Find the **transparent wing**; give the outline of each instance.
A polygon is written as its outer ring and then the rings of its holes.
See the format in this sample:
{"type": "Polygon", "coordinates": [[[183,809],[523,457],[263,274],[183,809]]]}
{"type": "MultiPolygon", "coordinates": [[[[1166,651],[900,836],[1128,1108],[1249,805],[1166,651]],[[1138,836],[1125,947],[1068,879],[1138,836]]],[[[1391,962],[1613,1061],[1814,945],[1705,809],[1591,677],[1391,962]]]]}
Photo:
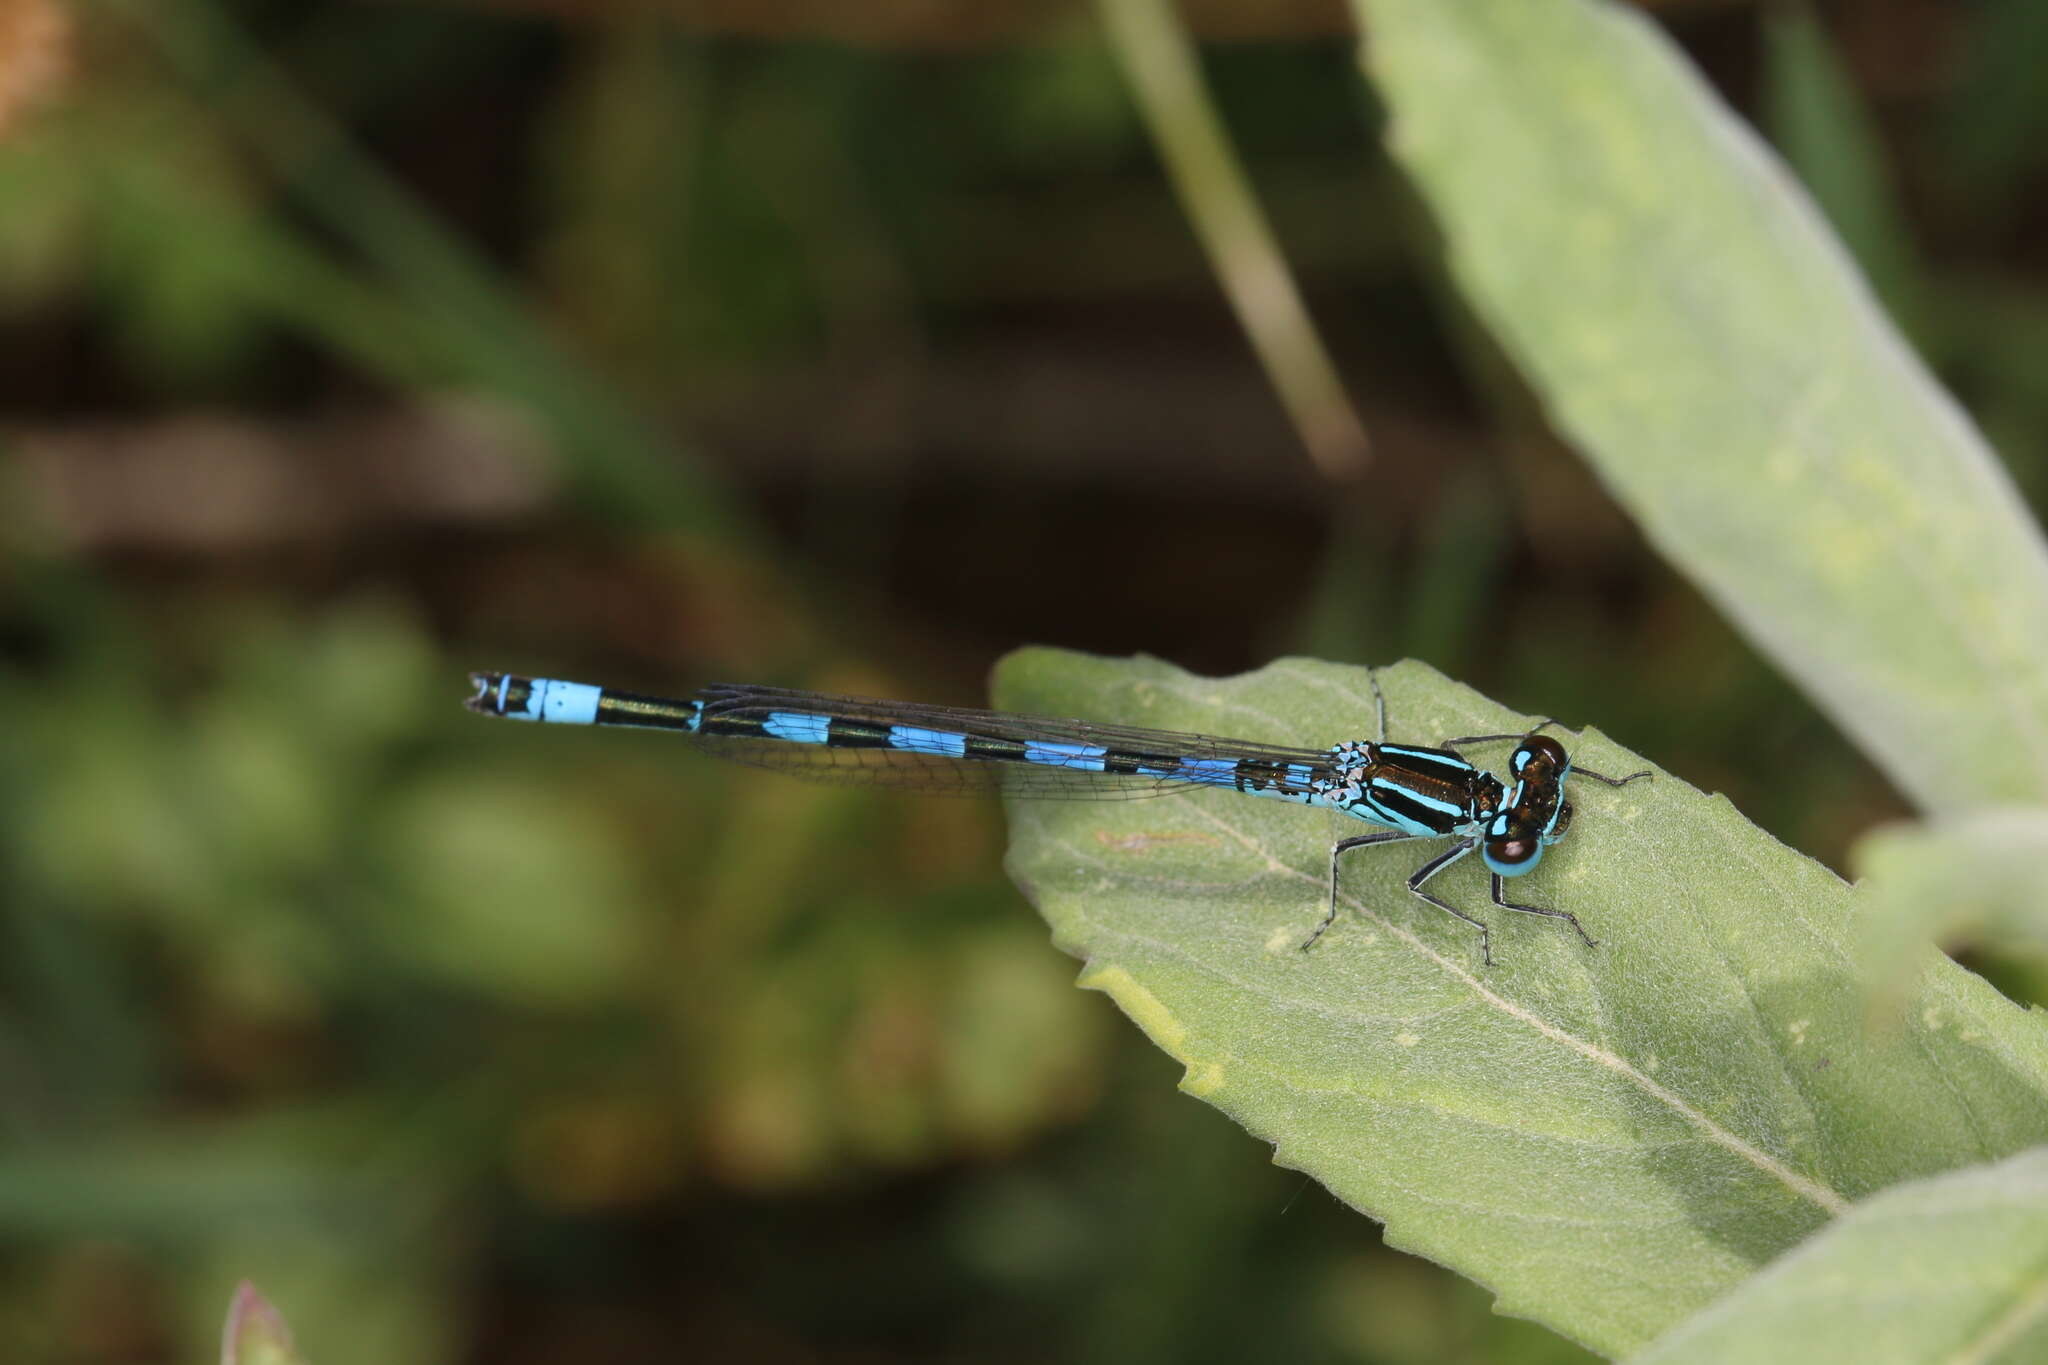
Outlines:
{"type": "Polygon", "coordinates": [[[1251,764],[1248,773],[1283,792],[1308,793],[1310,782],[1331,775],[1328,752],[1077,720],[829,695],[754,686],[717,685],[702,690],[704,729],[718,721],[769,724],[772,716],[811,716],[927,734],[917,747],[846,747],[832,743],[800,743],[778,738],[697,733],[690,740],[709,755],[814,780],[886,786],[939,794],[996,790],[1049,799],[1134,799],[1205,786],[1232,786],[1231,764],[1251,764]],[[945,751],[972,738],[1027,746],[1040,759],[956,756],[945,751]],[[1094,764],[1111,756],[1155,760],[1140,766],[1157,771],[1099,771],[1094,764]]]}

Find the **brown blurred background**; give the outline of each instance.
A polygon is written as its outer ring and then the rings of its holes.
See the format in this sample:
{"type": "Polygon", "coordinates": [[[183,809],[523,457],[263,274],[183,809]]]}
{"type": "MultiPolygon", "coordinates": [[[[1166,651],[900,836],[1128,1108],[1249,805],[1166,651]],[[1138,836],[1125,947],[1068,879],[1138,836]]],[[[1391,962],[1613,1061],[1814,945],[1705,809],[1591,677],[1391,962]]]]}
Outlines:
{"type": "MultiPolygon", "coordinates": [[[[674,0],[671,4],[0,0],[0,1151],[0,1358],[99,1363],[203,1359],[239,1277],[263,1287],[315,1362],[1287,1360],[1411,1363],[1584,1358],[1540,1328],[1491,1316],[1483,1289],[1378,1246],[1377,1233],[1174,1084],[1178,1070],[1073,977],[1001,870],[1000,811],[726,771],[658,738],[510,730],[461,713],[467,667],[511,667],[675,693],[722,678],[974,705],[999,654],[1036,641],[1236,671],[1290,650],[1368,664],[1418,656],[1517,707],[1599,726],[1837,867],[1849,839],[1900,805],[1867,765],[1639,540],[1450,295],[1425,215],[1388,163],[1338,0],[1190,2],[1212,97],[1372,446],[1357,468],[1313,460],[1234,318],[1089,4],[674,0]]],[[[1657,19],[1805,176],[1912,338],[1990,432],[2038,509],[2048,488],[2048,9],[2032,0],[1853,0],[1818,6],[1705,1],[1656,5],[1657,19]]]]}

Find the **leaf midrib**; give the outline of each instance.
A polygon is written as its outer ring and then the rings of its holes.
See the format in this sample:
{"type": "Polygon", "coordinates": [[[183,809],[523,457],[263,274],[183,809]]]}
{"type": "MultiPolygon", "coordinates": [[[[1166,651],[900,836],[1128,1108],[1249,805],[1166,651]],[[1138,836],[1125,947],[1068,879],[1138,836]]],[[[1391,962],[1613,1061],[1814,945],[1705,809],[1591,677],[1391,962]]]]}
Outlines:
{"type": "MultiPolygon", "coordinates": [[[[1377,912],[1355,895],[1339,889],[1339,901],[1468,988],[1482,1005],[1619,1076],[1705,1137],[1792,1193],[1835,1217],[1848,1210],[1849,1200],[1823,1182],[1799,1173],[1720,1124],[1623,1058],[1491,990],[1470,971],[1434,949],[1411,930],[1377,912]]],[[[1185,802],[1185,808],[1267,863],[1267,869],[1315,886],[1320,891],[1327,883],[1277,856],[1261,839],[1194,800],[1171,798],[1185,802]]]]}

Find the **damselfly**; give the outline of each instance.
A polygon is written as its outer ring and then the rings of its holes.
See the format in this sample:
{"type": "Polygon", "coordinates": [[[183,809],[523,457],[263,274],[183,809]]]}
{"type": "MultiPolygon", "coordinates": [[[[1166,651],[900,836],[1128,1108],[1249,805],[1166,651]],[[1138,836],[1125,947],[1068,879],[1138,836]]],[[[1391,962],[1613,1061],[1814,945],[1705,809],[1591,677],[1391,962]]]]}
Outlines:
{"type": "Polygon", "coordinates": [[[718,684],[683,700],[641,695],[587,684],[478,672],[467,707],[483,714],[536,722],[646,728],[677,731],[708,754],[817,779],[869,783],[942,793],[997,789],[1027,797],[1112,800],[1208,786],[1342,812],[1382,829],[1338,840],[1331,848],[1327,913],[1300,947],[1309,949],[1337,918],[1339,859],[1353,848],[1405,840],[1450,839],[1451,846],[1416,869],[1406,882],[1410,893],[1478,929],[1484,962],[1492,964],[1488,925],[1425,888],[1438,873],[1476,850],[1491,874],[1492,903],[1499,908],[1566,920],[1589,948],[1597,944],[1571,912],[1508,901],[1503,879],[1528,873],[1569,827],[1574,811],[1563,790],[1574,775],[1617,787],[1651,774],[1647,770],[1616,779],[1573,766],[1562,743],[1539,732],[1555,723],[1547,719],[1525,733],[1466,736],[1426,747],[1385,742],[1385,702],[1373,678],[1380,738],[1312,750],[1075,720],[835,696],[756,686],[718,684]],[[1464,758],[1460,748],[1510,741],[1509,786],[1464,758]]]}

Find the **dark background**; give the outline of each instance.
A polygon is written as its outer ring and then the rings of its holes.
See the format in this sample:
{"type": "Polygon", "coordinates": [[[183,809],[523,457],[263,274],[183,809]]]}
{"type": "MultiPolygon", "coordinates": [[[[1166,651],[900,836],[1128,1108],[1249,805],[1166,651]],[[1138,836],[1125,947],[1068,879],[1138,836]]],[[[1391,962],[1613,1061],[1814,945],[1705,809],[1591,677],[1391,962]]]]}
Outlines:
{"type": "MultiPolygon", "coordinates": [[[[1340,5],[1191,4],[1213,93],[1374,445],[1368,468],[1334,479],[1310,461],[1233,319],[1087,6],[734,0],[688,5],[0,1],[0,1357],[93,1363],[205,1359],[236,1280],[254,1278],[318,1362],[1287,1360],[1406,1362],[1581,1359],[1544,1329],[1491,1316],[1486,1291],[1407,1256],[1196,1099],[1104,998],[1084,992],[1002,872],[996,807],[803,785],[710,764],[659,738],[511,729],[462,714],[465,669],[502,666],[674,693],[723,678],[973,705],[1004,650],[1043,642],[1234,672],[1292,650],[1366,664],[1418,656],[1518,708],[1598,725],[1831,865],[1900,799],[1652,552],[1566,449],[1449,291],[1426,216],[1387,162],[1340,5]]],[[[1986,427],[2038,508],[2048,487],[2048,6],[1860,0],[1814,8],[1704,0],[1655,6],[1659,21],[1806,175],[1922,351],[1986,427]]]]}

